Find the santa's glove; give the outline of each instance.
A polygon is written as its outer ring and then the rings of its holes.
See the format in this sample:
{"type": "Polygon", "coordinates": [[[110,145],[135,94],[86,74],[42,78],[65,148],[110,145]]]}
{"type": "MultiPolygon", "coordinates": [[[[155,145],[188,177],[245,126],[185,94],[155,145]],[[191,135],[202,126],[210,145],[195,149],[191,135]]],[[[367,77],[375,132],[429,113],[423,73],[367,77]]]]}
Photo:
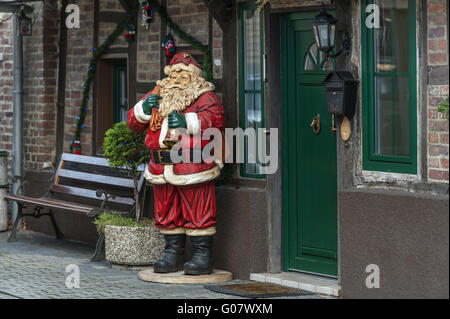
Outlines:
{"type": "Polygon", "coordinates": [[[159,105],[159,100],[163,98],[159,95],[151,94],[145,100],[142,105],[143,110],[144,114],[149,115],[153,114],[152,113],[152,109],[154,108],[158,109],[159,105]]]}
{"type": "Polygon", "coordinates": [[[174,111],[168,115],[168,124],[169,128],[182,128],[186,129],[187,128],[187,124],[186,119],[184,115],[177,113],[179,112],[174,111]]]}

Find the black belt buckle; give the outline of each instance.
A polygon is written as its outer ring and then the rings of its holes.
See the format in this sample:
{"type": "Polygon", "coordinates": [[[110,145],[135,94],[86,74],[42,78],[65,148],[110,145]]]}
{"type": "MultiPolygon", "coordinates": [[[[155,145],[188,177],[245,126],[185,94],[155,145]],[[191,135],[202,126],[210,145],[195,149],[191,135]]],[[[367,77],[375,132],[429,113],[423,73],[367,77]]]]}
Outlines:
{"type": "Polygon", "coordinates": [[[165,165],[170,165],[174,163],[170,160],[170,151],[164,150],[156,150],[158,151],[153,151],[157,153],[157,157],[159,161],[159,163],[165,165]],[[168,155],[169,156],[169,160],[167,163],[164,159],[164,155],[168,155]]]}

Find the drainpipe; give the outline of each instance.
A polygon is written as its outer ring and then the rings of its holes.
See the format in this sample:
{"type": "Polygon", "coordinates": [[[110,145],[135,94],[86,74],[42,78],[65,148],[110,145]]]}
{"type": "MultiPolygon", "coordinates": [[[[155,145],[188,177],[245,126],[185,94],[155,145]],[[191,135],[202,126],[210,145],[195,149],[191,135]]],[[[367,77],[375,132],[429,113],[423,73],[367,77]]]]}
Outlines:
{"type": "MultiPolygon", "coordinates": [[[[20,25],[19,18],[21,11],[26,9],[26,11],[30,12],[34,11],[31,7],[19,2],[11,2],[7,3],[0,3],[0,12],[11,12],[13,15],[13,80],[13,136],[12,144],[13,170],[12,193],[17,195],[20,191],[20,187],[22,183],[23,167],[23,38],[20,32],[20,25]]],[[[16,218],[18,210],[17,203],[13,203],[11,212],[13,221],[16,218]]]]}
{"type": "MultiPolygon", "coordinates": [[[[19,189],[22,181],[23,169],[23,90],[23,38],[19,29],[19,14],[16,10],[13,19],[13,35],[14,39],[13,44],[14,45],[13,52],[13,75],[14,79],[13,98],[13,143],[12,147],[13,167],[13,179],[12,190],[13,194],[17,194],[21,191],[19,189]]],[[[17,203],[14,202],[12,206],[12,220],[15,220],[18,210],[17,203]]],[[[20,221],[19,228],[22,226],[20,221]]]]}

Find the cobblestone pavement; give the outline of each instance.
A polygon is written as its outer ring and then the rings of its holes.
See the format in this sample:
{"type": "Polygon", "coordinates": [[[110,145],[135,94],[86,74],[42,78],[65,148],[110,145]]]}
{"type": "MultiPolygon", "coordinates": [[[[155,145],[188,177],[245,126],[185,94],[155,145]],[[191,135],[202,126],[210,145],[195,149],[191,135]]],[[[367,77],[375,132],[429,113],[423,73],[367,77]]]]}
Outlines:
{"type": "MultiPolygon", "coordinates": [[[[13,243],[6,243],[7,232],[0,233],[0,299],[8,299],[23,298],[30,299],[41,298],[45,299],[68,298],[72,299],[85,298],[152,299],[226,299],[239,297],[211,292],[203,287],[205,285],[182,285],[150,283],[138,280],[137,271],[117,268],[105,262],[93,263],[89,259],[93,252],[93,246],[69,241],[60,241],[45,235],[27,231],[18,233],[18,241],[13,243]],[[74,288],[70,289],[66,287],[66,278],[71,273],[66,273],[67,265],[78,265],[80,272],[80,288],[74,288]]],[[[300,296],[290,298],[318,298],[315,296],[300,296]]],[[[234,279],[233,283],[242,282],[234,279]]]]}

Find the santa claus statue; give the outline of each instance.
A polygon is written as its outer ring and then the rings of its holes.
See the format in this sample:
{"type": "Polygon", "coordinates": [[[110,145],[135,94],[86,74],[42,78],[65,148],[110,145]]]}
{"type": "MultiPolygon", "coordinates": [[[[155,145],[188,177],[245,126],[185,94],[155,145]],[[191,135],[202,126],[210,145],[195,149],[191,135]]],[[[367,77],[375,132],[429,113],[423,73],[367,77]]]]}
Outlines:
{"type": "Polygon", "coordinates": [[[154,263],[154,272],[159,273],[175,272],[184,269],[185,274],[192,275],[208,274],[212,272],[211,252],[213,236],[216,232],[216,206],[214,184],[214,179],[220,175],[220,170],[223,165],[219,160],[212,161],[203,159],[196,162],[192,160],[192,152],[201,150],[210,141],[197,138],[203,131],[209,128],[224,129],[224,110],[218,98],[213,92],[215,88],[213,84],[204,80],[202,68],[189,53],[182,52],[175,55],[164,71],[167,77],[157,82],[157,86],[142,99],[129,111],[127,125],[134,131],[147,131],[145,142],[151,153],[151,160],[145,172],[145,179],[153,184],[155,219],[155,225],[164,235],[166,243],[163,258],[154,263]],[[173,163],[170,154],[170,148],[173,143],[171,131],[184,129],[188,137],[183,136],[183,155],[189,157],[191,161],[173,163]],[[186,235],[190,237],[193,248],[192,259],[184,263],[184,251],[186,235]]]}

